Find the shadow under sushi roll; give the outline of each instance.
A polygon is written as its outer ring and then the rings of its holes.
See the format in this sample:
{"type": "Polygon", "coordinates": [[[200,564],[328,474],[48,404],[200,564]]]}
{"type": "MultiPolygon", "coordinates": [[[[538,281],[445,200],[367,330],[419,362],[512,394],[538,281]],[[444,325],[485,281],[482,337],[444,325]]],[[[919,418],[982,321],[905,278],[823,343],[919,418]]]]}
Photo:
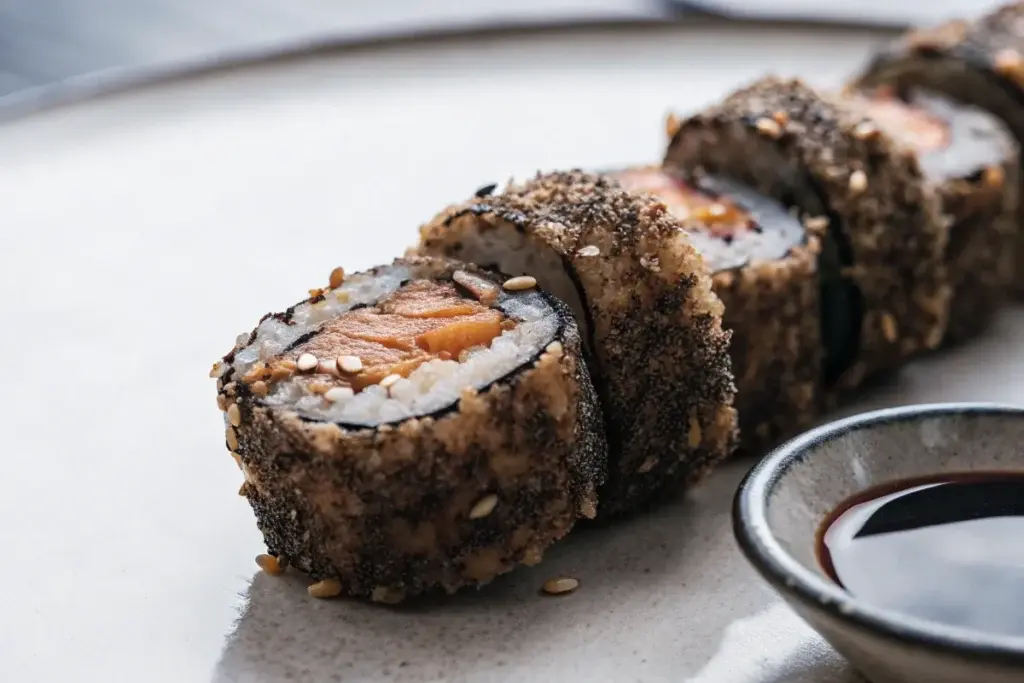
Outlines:
{"type": "MultiPolygon", "coordinates": [[[[879,51],[853,80],[853,87],[867,89],[891,85],[897,92],[930,91],[985,110],[1003,122],[1020,145],[1024,143],[1024,2],[1014,2],[1000,7],[974,21],[957,20],[926,28],[911,30],[879,51]]],[[[1024,205],[1018,205],[1014,289],[1017,296],[1024,296],[1024,205]]],[[[1016,183],[1022,180],[1019,172],[1016,183]]]]}
{"type": "Polygon", "coordinates": [[[682,122],[671,139],[664,163],[669,168],[732,178],[798,212],[805,220],[826,225],[819,262],[824,385],[833,397],[859,385],[868,377],[898,368],[909,358],[941,343],[947,324],[949,292],[944,263],[946,235],[937,198],[927,188],[915,157],[895,147],[886,136],[865,137],[859,133],[860,118],[825,98],[801,81],[766,77],[733,93],[720,103],[682,122]]]}
{"type": "Polygon", "coordinates": [[[421,229],[420,253],[451,257],[535,278],[543,288],[571,305],[584,335],[594,379],[601,399],[609,443],[609,480],[599,491],[599,515],[603,518],[633,510],[664,495],[676,493],[698,480],[735,448],[736,428],[728,333],[722,329],[722,304],[715,294],[704,262],[660,200],[624,190],[617,182],[597,174],[573,171],[541,175],[525,183],[511,185],[496,195],[488,187],[464,203],[447,208],[421,229]]]}
{"type": "Polygon", "coordinates": [[[1019,163],[1017,147],[1002,123],[983,110],[923,91],[911,91],[899,96],[887,87],[867,91],[847,92],[842,101],[865,116],[861,131],[864,135],[884,134],[916,154],[927,183],[940,199],[949,232],[946,254],[947,272],[951,287],[950,312],[945,344],[964,342],[986,328],[1005,300],[1013,281],[1014,272],[1019,163]]]}
{"type": "Polygon", "coordinates": [[[724,304],[723,327],[733,333],[730,348],[737,391],[735,402],[739,417],[741,445],[745,451],[758,452],[809,425],[819,413],[822,355],[818,266],[821,226],[812,223],[808,228],[780,202],[728,177],[692,175],[688,178],[665,167],[638,167],[607,173],[630,191],[649,193],[662,200],[681,224],[713,273],[714,290],[724,304]]]}
{"type": "Polygon", "coordinates": [[[332,276],[332,285],[282,313],[268,314],[211,372],[218,378],[218,405],[225,411],[226,441],[247,479],[241,493],[249,499],[271,555],[320,581],[311,592],[321,598],[340,593],[391,603],[438,587],[447,591],[485,583],[520,564],[536,564],[547,547],[568,532],[578,517],[595,517],[597,488],[605,481],[607,454],[600,409],[582,356],[582,343],[573,316],[563,303],[525,283],[447,260],[407,259],[348,277],[332,276]]]}

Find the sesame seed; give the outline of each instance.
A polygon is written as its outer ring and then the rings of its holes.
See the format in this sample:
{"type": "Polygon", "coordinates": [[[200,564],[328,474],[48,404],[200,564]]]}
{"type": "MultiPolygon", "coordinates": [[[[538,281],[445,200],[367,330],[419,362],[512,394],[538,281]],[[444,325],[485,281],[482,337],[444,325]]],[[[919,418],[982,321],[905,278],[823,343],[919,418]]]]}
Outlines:
{"type": "Polygon", "coordinates": [[[233,451],[237,451],[239,443],[238,442],[236,431],[233,426],[229,426],[226,430],[226,440],[230,450],[233,451]]]}
{"type": "Polygon", "coordinates": [[[317,370],[318,373],[335,375],[339,372],[336,360],[332,358],[330,359],[325,359],[319,360],[317,370]]]}
{"type": "Polygon", "coordinates": [[[337,402],[346,400],[353,397],[354,393],[352,389],[348,387],[333,387],[324,394],[325,399],[331,402],[337,402]]]}
{"type": "Polygon", "coordinates": [[[308,391],[314,394],[322,395],[327,393],[332,387],[330,384],[319,382],[313,382],[307,385],[308,391]]]}
{"type": "Polygon", "coordinates": [[[265,381],[260,380],[253,383],[250,388],[251,391],[255,396],[262,397],[267,395],[269,391],[269,387],[265,381]]]}
{"type": "Polygon", "coordinates": [[[858,124],[854,129],[854,137],[860,140],[865,141],[876,137],[880,133],[876,125],[869,121],[865,121],[858,124]]]}
{"type": "Polygon", "coordinates": [[[307,591],[310,596],[323,599],[335,597],[341,594],[342,587],[340,583],[337,579],[325,579],[308,586],[307,591]]]}
{"type": "Polygon", "coordinates": [[[238,491],[238,495],[241,497],[247,497],[249,490],[249,486],[248,482],[243,482],[238,491]]]}
{"type": "Polygon", "coordinates": [[[270,381],[279,381],[291,377],[294,372],[294,370],[279,364],[271,370],[270,381]]]}
{"type": "Polygon", "coordinates": [[[849,187],[850,191],[856,194],[860,194],[866,190],[868,185],[868,180],[864,171],[860,170],[856,170],[849,176],[849,187]]]}
{"type": "Polygon", "coordinates": [[[756,121],[755,126],[757,131],[768,137],[776,139],[782,136],[782,129],[778,122],[770,118],[761,118],[756,121]]]}
{"type": "Polygon", "coordinates": [[[336,289],[343,284],[345,277],[345,273],[344,269],[340,267],[336,267],[331,272],[329,278],[329,285],[330,289],[336,289]]]}
{"type": "Polygon", "coordinates": [[[348,355],[344,355],[337,358],[337,364],[341,371],[348,373],[359,373],[363,368],[363,364],[361,360],[358,356],[348,355]]]}
{"type": "Polygon", "coordinates": [[[789,121],[789,116],[787,112],[782,110],[778,110],[772,114],[772,119],[781,126],[785,126],[789,121]]]}
{"type": "Polygon", "coordinates": [[[237,403],[233,403],[228,407],[227,412],[228,419],[232,426],[237,427],[241,424],[241,413],[237,403]]]}
{"type": "Polygon", "coordinates": [[[589,257],[598,256],[600,253],[600,248],[594,245],[588,245],[579,249],[577,252],[578,256],[589,257]]]}
{"type": "Polygon", "coordinates": [[[566,594],[575,591],[579,585],[578,579],[570,577],[555,577],[544,582],[543,587],[543,591],[550,595],[557,595],[566,594]]]}
{"type": "Polygon", "coordinates": [[[1012,49],[1001,49],[995,55],[993,61],[996,72],[1013,80],[1019,79],[1024,71],[1024,57],[1019,53],[1012,49]]]}
{"type": "Polygon", "coordinates": [[[298,367],[296,362],[289,359],[285,359],[278,362],[277,366],[294,372],[298,367]]]}
{"type": "Polygon", "coordinates": [[[322,288],[315,288],[308,290],[309,299],[315,299],[319,297],[323,296],[326,290],[322,288]]]}
{"type": "Polygon", "coordinates": [[[694,449],[698,447],[702,440],[702,431],[698,419],[692,416],[689,421],[689,426],[688,443],[689,447],[694,449]]]}
{"type": "Polygon", "coordinates": [[[217,399],[217,406],[221,411],[225,411],[227,408],[226,398],[223,394],[218,394],[217,399]]]}
{"type": "Polygon", "coordinates": [[[581,502],[579,511],[582,516],[588,519],[594,519],[597,514],[597,507],[594,500],[589,498],[581,502]]]}
{"type": "Polygon", "coordinates": [[[222,374],[223,368],[223,364],[219,361],[214,363],[209,373],[209,377],[214,378],[218,378],[222,374]]]}
{"type": "Polygon", "coordinates": [[[816,231],[821,231],[827,229],[830,223],[828,216],[818,216],[816,217],[809,217],[804,222],[805,227],[809,230],[816,231]]]}
{"type": "Polygon", "coordinates": [[[1005,174],[1002,168],[998,166],[992,166],[987,168],[983,174],[983,181],[987,186],[998,189],[1003,186],[1005,179],[1005,174]]]}
{"type": "Polygon", "coordinates": [[[886,340],[891,343],[895,342],[898,338],[898,330],[897,323],[893,315],[889,313],[883,313],[881,317],[881,325],[883,334],[886,340]]]}
{"type": "Polygon", "coordinates": [[[469,514],[469,519],[474,520],[486,517],[492,513],[498,502],[498,497],[494,494],[489,494],[480,499],[472,508],[469,514]]]}
{"type": "Polygon", "coordinates": [[[379,386],[385,389],[388,389],[403,377],[399,374],[390,374],[385,377],[379,382],[379,386]]]}
{"type": "Polygon", "coordinates": [[[503,288],[508,291],[521,291],[530,289],[536,287],[537,283],[536,279],[531,276],[519,276],[517,277],[513,277],[503,283],[503,288]]]}
{"type": "Polygon", "coordinates": [[[665,129],[667,136],[671,138],[675,136],[681,126],[681,119],[673,113],[669,113],[666,118],[665,125],[665,129]]]}
{"type": "Polygon", "coordinates": [[[267,554],[260,554],[255,559],[257,565],[267,574],[273,576],[278,576],[283,573],[283,569],[277,557],[267,554]]]}
{"type": "Polygon", "coordinates": [[[545,351],[554,355],[560,355],[564,352],[564,348],[561,342],[557,341],[553,341],[545,347],[545,351]]]}
{"type": "Polygon", "coordinates": [[[309,353],[302,353],[297,360],[297,370],[304,372],[310,371],[319,366],[319,360],[313,355],[309,353]]]}

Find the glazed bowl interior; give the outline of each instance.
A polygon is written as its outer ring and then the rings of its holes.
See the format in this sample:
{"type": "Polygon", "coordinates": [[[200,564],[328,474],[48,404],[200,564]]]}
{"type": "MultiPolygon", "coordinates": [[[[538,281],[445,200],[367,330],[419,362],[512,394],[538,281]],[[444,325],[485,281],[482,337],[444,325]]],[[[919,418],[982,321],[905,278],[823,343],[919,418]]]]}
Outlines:
{"type": "Polygon", "coordinates": [[[737,493],[733,523],[740,546],[756,568],[787,597],[872,630],[881,630],[911,641],[989,650],[1024,658],[1024,639],[987,635],[923,621],[863,604],[827,578],[816,557],[816,533],[828,514],[850,497],[870,487],[902,479],[946,473],[980,471],[1024,471],[1024,408],[986,404],[935,404],[892,409],[862,414],[817,428],[776,449],[753,469],[737,493]]]}

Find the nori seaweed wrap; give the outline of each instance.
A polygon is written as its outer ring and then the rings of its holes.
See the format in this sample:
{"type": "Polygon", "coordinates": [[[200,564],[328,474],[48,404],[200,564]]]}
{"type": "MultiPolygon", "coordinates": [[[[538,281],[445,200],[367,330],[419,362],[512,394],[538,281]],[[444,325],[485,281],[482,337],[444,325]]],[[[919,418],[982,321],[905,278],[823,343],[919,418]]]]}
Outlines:
{"type": "Polygon", "coordinates": [[[722,329],[722,304],[713,292],[707,266],[664,204],[655,198],[626,191],[617,182],[597,174],[575,171],[546,174],[493,195],[489,186],[464,203],[447,208],[422,228],[419,252],[462,259],[513,274],[527,274],[572,307],[583,332],[593,376],[602,404],[609,442],[609,480],[599,492],[601,518],[628,511],[695,482],[732,451],[736,437],[736,414],[732,406],[734,391],[728,349],[730,335],[722,329]]]}
{"type": "Polygon", "coordinates": [[[568,532],[578,517],[595,517],[597,488],[606,475],[606,443],[597,400],[584,361],[577,326],[568,307],[529,283],[445,260],[407,259],[345,278],[337,270],[328,289],[312,290],[310,298],[282,313],[267,315],[211,372],[218,378],[218,403],[225,412],[227,444],[245,473],[244,495],[249,499],[271,555],[321,581],[333,582],[334,591],[310,591],[319,596],[337,592],[391,603],[438,587],[446,591],[485,583],[520,564],[536,564],[550,545],[568,532]]]}
{"type": "MultiPolygon", "coordinates": [[[[1000,7],[974,21],[957,20],[930,27],[910,31],[878,52],[855,79],[851,87],[864,88],[891,86],[902,94],[914,90],[932,91],[990,112],[1005,124],[1020,146],[1024,143],[1024,3],[1014,2],[1000,7]]],[[[1018,229],[1015,247],[1015,294],[1024,297],[1024,204],[1018,203],[1017,215],[1018,229]]],[[[1018,171],[1017,182],[1022,179],[1018,171]]]]}
{"type": "Polygon", "coordinates": [[[820,412],[821,363],[820,292],[817,269],[821,228],[812,224],[808,227],[776,200],[762,195],[750,187],[726,177],[693,174],[686,178],[679,172],[662,166],[621,169],[608,174],[632,191],[651,193],[663,201],[689,234],[713,273],[713,289],[724,304],[723,327],[733,333],[730,349],[737,391],[735,401],[739,418],[741,447],[747,452],[758,452],[809,425],[820,412]]]}
{"type": "Polygon", "coordinates": [[[947,240],[937,197],[928,191],[915,156],[899,148],[886,136],[865,137],[858,132],[862,119],[799,81],[766,77],[729,95],[724,101],[682,122],[671,139],[665,166],[733,178],[786,205],[810,221],[828,223],[819,261],[825,385],[835,396],[862,383],[867,377],[898,368],[908,358],[940,344],[946,329],[949,295],[943,258],[947,240]]]}
{"type": "Polygon", "coordinates": [[[848,95],[847,100],[867,117],[862,129],[863,134],[874,135],[872,123],[898,143],[916,153],[926,180],[940,198],[949,230],[946,262],[951,291],[949,320],[945,344],[962,342],[979,333],[989,324],[1005,299],[1013,281],[1015,240],[1017,236],[1016,216],[1019,186],[1019,164],[1017,147],[1004,125],[992,115],[976,107],[959,103],[939,95],[922,91],[909,91],[900,96],[885,87],[848,95]]]}

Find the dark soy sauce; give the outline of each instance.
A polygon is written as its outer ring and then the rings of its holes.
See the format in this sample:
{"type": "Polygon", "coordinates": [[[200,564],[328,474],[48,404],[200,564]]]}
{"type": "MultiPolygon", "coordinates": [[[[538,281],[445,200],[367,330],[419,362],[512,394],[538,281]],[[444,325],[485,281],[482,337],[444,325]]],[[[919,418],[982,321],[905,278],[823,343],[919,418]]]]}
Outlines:
{"type": "Polygon", "coordinates": [[[894,482],[866,490],[843,503],[822,523],[817,536],[817,551],[821,566],[836,583],[865,602],[926,620],[994,634],[1024,636],[1024,472],[985,472],[952,474],[894,482]]]}

